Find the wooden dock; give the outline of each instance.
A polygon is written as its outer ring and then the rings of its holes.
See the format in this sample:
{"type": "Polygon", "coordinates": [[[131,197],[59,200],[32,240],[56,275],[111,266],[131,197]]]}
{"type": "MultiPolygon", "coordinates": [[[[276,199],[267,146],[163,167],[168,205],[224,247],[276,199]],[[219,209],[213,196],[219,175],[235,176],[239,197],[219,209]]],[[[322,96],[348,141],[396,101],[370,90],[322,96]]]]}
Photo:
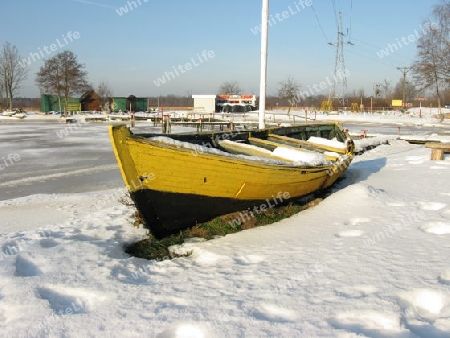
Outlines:
{"type": "Polygon", "coordinates": [[[214,128],[218,126],[220,131],[229,130],[234,130],[234,123],[232,122],[226,121],[222,121],[218,122],[218,121],[213,122],[193,121],[181,121],[175,122],[171,121],[171,125],[176,126],[188,127],[192,127],[196,128],[197,132],[200,132],[204,130],[212,130],[216,129],[214,128]]]}

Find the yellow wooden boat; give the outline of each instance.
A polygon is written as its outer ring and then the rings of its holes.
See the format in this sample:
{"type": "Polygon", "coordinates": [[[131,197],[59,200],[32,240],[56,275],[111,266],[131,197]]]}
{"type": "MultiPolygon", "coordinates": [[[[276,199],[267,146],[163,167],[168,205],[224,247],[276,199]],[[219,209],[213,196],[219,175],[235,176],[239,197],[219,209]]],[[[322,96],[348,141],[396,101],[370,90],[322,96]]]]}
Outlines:
{"type": "Polygon", "coordinates": [[[248,131],[235,131],[198,134],[135,134],[125,125],[109,127],[110,139],[125,185],[153,235],[158,238],[162,238],[223,214],[244,210],[256,212],[283,204],[291,200],[326,188],[333,184],[345,171],[353,158],[354,143],[337,123],[324,123],[248,131]]]}

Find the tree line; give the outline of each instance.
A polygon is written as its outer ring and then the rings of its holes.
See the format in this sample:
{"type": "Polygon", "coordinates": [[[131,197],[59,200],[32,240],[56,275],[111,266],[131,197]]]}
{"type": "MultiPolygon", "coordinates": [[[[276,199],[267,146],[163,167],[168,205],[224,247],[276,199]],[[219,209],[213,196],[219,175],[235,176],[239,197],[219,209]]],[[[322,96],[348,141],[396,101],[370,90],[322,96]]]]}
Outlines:
{"type": "MultiPolygon", "coordinates": [[[[349,102],[367,102],[368,98],[375,99],[377,107],[389,107],[391,99],[401,98],[406,102],[412,102],[416,98],[427,93],[431,99],[439,108],[445,103],[445,98],[450,96],[449,88],[450,80],[450,4],[449,0],[441,0],[439,4],[432,7],[430,18],[423,21],[422,26],[428,31],[417,40],[417,54],[413,63],[407,67],[403,67],[404,75],[394,86],[387,79],[373,85],[373,93],[364,93],[363,89],[346,94],[349,102]],[[411,73],[413,82],[406,77],[406,73],[411,73]]],[[[78,62],[77,57],[72,51],[67,50],[61,52],[46,60],[36,75],[35,81],[42,94],[51,94],[57,96],[61,111],[68,109],[63,104],[67,104],[69,97],[80,95],[94,88],[88,81],[85,65],[78,62]]],[[[22,83],[28,76],[28,70],[23,64],[17,47],[5,42],[0,52],[0,104],[6,99],[6,106],[9,110],[13,110],[14,99],[18,92],[22,83]]],[[[289,76],[279,83],[277,95],[266,99],[266,104],[270,107],[289,107],[289,111],[293,106],[314,107],[320,107],[320,102],[332,98],[334,94],[326,95],[305,95],[306,91],[302,91],[302,85],[293,78],[289,76]]],[[[150,106],[158,106],[162,103],[166,106],[186,106],[193,103],[189,93],[187,96],[168,95],[164,97],[150,98],[150,106]]],[[[234,80],[225,82],[218,88],[218,94],[241,94],[242,90],[238,82],[234,80]]],[[[102,101],[102,105],[107,103],[113,95],[113,91],[105,81],[98,85],[96,91],[102,101]]]]}
{"type": "MultiPolygon", "coordinates": [[[[93,89],[93,85],[88,82],[88,74],[85,70],[85,65],[78,62],[77,57],[72,51],[67,50],[56,54],[52,57],[45,60],[36,75],[35,81],[41,93],[56,95],[58,100],[60,111],[67,111],[68,98],[79,95],[93,89]]],[[[36,102],[26,102],[26,99],[20,98],[14,99],[18,92],[23,81],[27,79],[28,75],[28,70],[24,64],[16,46],[12,46],[9,42],[6,42],[0,54],[0,105],[3,100],[5,95],[7,109],[13,110],[13,103],[26,103],[35,105],[36,102]]],[[[97,93],[101,96],[103,101],[106,102],[108,98],[112,96],[112,92],[106,83],[103,82],[98,85],[97,93]]]]}

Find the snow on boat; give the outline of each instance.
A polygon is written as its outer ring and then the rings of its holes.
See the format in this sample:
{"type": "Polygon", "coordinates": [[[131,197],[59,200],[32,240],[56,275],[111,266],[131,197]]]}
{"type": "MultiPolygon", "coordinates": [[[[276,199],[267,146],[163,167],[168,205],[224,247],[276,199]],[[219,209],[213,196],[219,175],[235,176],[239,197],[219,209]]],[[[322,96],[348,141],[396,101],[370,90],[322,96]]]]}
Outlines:
{"type": "Polygon", "coordinates": [[[2,116],[12,116],[17,113],[14,111],[3,111],[2,114],[2,116]]]}
{"type": "Polygon", "coordinates": [[[247,131],[235,131],[199,134],[135,134],[125,125],[109,127],[110,140],[125,184],[137,208],[146,222],[149,229],[156,238],[162,238],[218,216],[238,211],[257,208],[266,208],[287,203],[288,201],[329,187],[343,174],[353,158],[354,143],[338,124],[326,123],[247,131]]]}
{"type": "Polygon", "coordinates": [[[16,113],[13,115],[12,116],[17,118],[20,119],[24,119],[26,116],[26,114],[24,113],[16,113]]]}

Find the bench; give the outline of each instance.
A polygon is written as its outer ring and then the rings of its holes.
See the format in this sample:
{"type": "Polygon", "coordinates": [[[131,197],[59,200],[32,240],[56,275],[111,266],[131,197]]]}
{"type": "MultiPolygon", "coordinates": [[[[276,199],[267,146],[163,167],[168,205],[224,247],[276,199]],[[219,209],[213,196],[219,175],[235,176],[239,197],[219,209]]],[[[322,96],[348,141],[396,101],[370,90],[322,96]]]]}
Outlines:
{"type": "Polygon", "coordinates": [[[442,143],[435,142],[431,143],[426,143],[424,147],[432,149],[431,154],[431,160],[443,160],[444,158],[444,154],[446,153],[450,153],[450,143],[442,143]]]}

